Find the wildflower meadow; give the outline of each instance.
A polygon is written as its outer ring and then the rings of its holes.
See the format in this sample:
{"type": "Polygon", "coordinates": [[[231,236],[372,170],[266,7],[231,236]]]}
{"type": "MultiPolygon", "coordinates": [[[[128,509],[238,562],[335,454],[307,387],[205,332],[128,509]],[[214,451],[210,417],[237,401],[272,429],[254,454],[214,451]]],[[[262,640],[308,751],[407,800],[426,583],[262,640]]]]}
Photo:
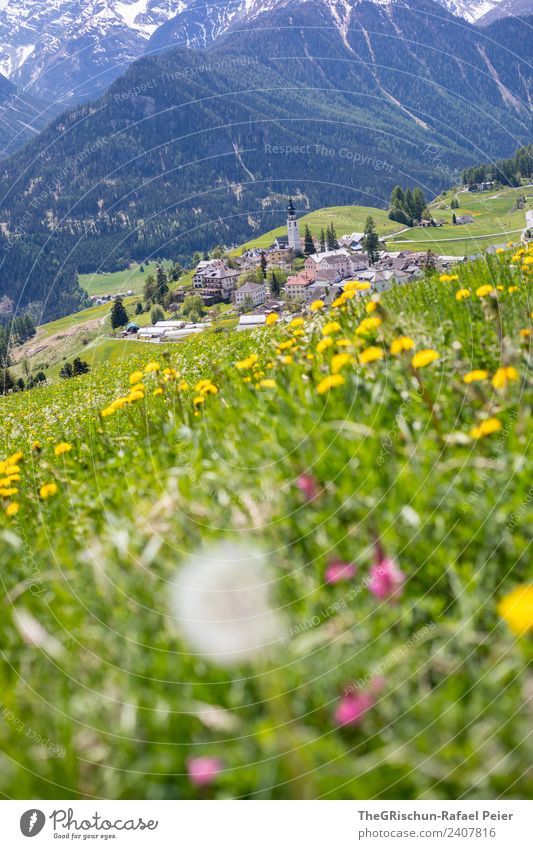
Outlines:
{"type": "Polygon", "coordinates": [[[202,334],[177,346],[146,345],[146,354],[129,356],[74,379],[1,399],[0,530],[2,557],[0,792],[22,798],[194,799],[217,798],[280,799],[523,799],[533,794],[530,745],[532,678],[533,584],[530,549],[533,512],[530,441],[533,436],[531,358],[533,251],[512,248],[450,272],[369,297],[367,285],[354,280],[330,308],[316,300],[305,315],[286,322],[271,314],[266,328],[248,333],[202,334]]]}

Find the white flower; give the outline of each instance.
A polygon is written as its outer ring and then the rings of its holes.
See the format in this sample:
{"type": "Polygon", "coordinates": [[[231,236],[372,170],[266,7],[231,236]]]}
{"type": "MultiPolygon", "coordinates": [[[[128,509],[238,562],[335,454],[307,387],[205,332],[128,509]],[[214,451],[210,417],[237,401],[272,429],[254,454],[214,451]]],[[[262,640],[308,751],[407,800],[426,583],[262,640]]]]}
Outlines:
{"type": "Polygon", "coordinates": [[[173,594],[173,608],[184,635],[192,648],[212,661],[222,665],[236,664],[262,654],[280,640],[285,631],[281,617],[271,604],[270,576],[264,554],[240,544],[225,543],[211,547],[189,557],[175,579],[173,594]]]}

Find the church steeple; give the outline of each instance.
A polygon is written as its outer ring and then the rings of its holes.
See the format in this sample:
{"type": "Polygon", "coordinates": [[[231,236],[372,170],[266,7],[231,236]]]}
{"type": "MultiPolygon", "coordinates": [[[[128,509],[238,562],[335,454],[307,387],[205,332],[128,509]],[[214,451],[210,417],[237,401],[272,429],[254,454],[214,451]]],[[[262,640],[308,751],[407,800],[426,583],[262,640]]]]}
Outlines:
{"type": "Polygon", "coordinates": [[[296,217],[296,212],[293,204],[292,197],[289,197],[289,202],[287,208],[287,223],[288,243],[289,247],[293,249],[295,253],[301,253],[301,245],[298,227],[298,223],[296,217]]]}

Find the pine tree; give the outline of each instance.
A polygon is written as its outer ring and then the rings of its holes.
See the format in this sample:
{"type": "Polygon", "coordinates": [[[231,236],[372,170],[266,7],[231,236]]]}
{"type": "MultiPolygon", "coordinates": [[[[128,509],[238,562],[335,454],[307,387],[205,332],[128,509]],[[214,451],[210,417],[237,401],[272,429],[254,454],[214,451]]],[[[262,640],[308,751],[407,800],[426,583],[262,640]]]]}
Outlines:
{"type": "Polygon", "coordinates": [[[114,301],[114,303],[111,312],[111,324],[113,329],[115,329],[124,326],[128,323],[128,315],[121,299],[119,298],[114,301]]]}
{"type": "Polygon", "coordinates": [[[160,304],[164,303],[165,298],[169,291],[168,281],[166,273],[163,267],[159,266],[157,270],[155,291],[153,300],[157,303],[160,304]]]}
{"type": "Polygon", "coordinates": [[[151,274],[149,274],[146,279],[144,284],[143,291],[144,301],[147,306],[150,306],[154,302],[156,290],[156,282],[154,276],[151,274]]]}
{"type": "Polygon", "coordinates": [[[320,234],[320,252],[324,252],[326,249],[326,239],[324,230],[322,227],[320,234]]]}
{"type": "Polygon", "coordinates": [[[84,374],[89,372],[90,368],[88,363],[82,360],[77,356],[73,361],[72,368],[73,376],[84,374]]]}
{"type": "Polygon", "coordinates": [[[261,275],[263,280],[266,279],[267,274],[267,270],[268,264],[266,256],[264,249],[261,253],[260,263],[261,275]]]}
{"type": "Polygon", "coordinates": [[[395,208],[404,209],[404,201],[405,203],[404,193],[402,189],[398,184],[393,189],[391,195],[390,204],[391,208],[395,208]]]}
{"type": "Polygon", "coordinates": [[[315,251],[313,239],[309,226],[306,223],[305,227],[304,242],[304,252],[307,256],[314,253],[315,251]]]}
{"type": "Polygon", "coordinates": [[[366,221],[363,240],[363,247],[367,254],[370,265],[371,263],[372,266],[379,257],[379,236],[375,229],[374,219],[370,215],[366,221]]]}
{"type": "Polygon", "coordinates": [[[426,200],[422,191],[420,188],[416,187],[413,192],[412,196],[413,212],[413,217],[419,221],[421,221],[425,210],[427,205],[426,200]]]}
{"type": "Polygon", "coordinates": [[[70,362],[66,362],[59,372],[59,376],[64,379],[70,379],[73,375],[73,368],[70,362]]]}
{"type": "Polygon", "coordinates": [[[332,221],[327,229],[326,236],[326,240],[327,250],[337,250],[338,246],[335,229],[332,221]]]}

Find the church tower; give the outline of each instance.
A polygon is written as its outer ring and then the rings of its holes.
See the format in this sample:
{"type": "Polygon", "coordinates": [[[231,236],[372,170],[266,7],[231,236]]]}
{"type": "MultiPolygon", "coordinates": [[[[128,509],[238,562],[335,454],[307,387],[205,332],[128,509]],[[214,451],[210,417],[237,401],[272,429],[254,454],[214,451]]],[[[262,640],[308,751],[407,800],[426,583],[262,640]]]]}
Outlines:
{"type": "Polygon", "coordinates": [[[301,244],[296,215],[292,200],[290,196],[287,211],[287,222],[288,246],[294,250],[296,254],[301,252],[301,244]]]}

